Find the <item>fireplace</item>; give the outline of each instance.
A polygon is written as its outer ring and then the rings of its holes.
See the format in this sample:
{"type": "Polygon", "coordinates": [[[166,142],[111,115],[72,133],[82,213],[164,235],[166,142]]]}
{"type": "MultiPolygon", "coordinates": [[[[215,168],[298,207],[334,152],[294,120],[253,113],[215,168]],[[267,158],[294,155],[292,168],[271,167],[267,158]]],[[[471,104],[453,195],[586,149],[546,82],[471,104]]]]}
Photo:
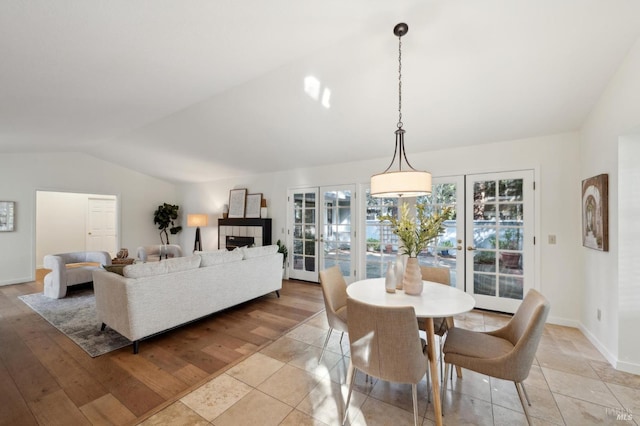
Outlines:
{"type": "Polygon", "coordinates": [[[226,236],[226,249],[230,251],[238,247],[248,246],[252,246],[255,241],[254,237],[236,236],[226,236]]]}
{"type": "Polygon", "coordinates": [[[229,218],[218,220],[218,249],[224,249],[226,248],[231,250],[236,247],[249,245],[260,246],[272,245],[271,233],[271,218],[229,218]]]}

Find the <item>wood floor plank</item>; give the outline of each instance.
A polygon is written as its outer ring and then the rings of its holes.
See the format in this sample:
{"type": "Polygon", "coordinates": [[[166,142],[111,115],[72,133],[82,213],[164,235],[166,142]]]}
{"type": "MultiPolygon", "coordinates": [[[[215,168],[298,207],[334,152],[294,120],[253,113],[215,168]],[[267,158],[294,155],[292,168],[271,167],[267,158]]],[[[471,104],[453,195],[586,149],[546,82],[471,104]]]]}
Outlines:
{"type": "Polygon", "coordinates": [[[3,362],[0,359],[0,403],[2,407],[0,410],[0,425],[36,425],[37,421],[26,403],[3,362]]]}
{"type": "Polygon", "coordinates": [[[164,398],[168,398],[182,391],[188,387],[185,383],[177,379],[172,375],[154,364],[143,357],[138,356],[134,354],[120,354],[113,359],[121,368],[146,385],[156,393],[164,398]]]}
{"type": "Polygon", "coordinates": [[[79,408],[82,412],[93,425],[124,425],[129,424],[135,420],[136,416],[111,394],[107,394],[79,408]]]}
{"type": "Polygon", "coordinates": [[[29,404],[37,419],[39,424],[48,426],[87,425],[91,424],[81,411],[68,397],[63,390],[60,389],[41,398],[31,402],[29,404]]]}

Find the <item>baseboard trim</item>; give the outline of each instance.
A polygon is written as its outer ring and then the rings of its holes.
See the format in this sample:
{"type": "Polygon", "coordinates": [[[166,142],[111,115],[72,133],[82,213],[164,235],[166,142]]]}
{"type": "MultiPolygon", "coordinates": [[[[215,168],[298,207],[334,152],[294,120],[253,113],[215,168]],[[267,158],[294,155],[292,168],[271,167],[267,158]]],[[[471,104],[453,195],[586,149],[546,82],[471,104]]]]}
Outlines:
{"type": "Polygon", "coordinates": [[[20,284],[34,281],[35,278],[32,276],[30,277],[18,278],[1,281],[0,282],[0,286],[4,286],[16,284],[20,284]]]}
{"type": "Polygon", "coordinates": [[[613,367],[617,369],[618,362],[617,357],[610,352],[585,326],[581,322],[578,328],[605,358],[613,367]]]}
{"type": "Polygon", "coordinates": [[[547,318],[547,323],[575,328],[580,328],[580,322],[576,320],[569,319],[558,317],[553,317],[551,316],[547,318]]]}

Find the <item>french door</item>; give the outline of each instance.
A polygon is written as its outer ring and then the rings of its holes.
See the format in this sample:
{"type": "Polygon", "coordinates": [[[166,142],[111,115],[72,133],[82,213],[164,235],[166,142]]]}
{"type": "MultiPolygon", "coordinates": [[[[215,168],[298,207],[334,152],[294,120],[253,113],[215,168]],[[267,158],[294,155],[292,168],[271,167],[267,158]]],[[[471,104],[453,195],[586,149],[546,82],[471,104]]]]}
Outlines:
{"type": "Polygon", "coordinates": [[[504,312],[515,312],[527,291],[534,286],[534,216],[533,171],[523,171],[470,175],[466,175],[466,291],[475,297],[477,307],[504,312]]]}
{"type": "Polygon", "coordinates": [[[288,270],[289,278],[315,282],[319,281],[319,271],[338,264],[348,284],[355,280],[355,239],[356,235],[355,190],[354,184],[328,187],[288,190],[288,210],[287,243],[291,254],[288,270]]]}

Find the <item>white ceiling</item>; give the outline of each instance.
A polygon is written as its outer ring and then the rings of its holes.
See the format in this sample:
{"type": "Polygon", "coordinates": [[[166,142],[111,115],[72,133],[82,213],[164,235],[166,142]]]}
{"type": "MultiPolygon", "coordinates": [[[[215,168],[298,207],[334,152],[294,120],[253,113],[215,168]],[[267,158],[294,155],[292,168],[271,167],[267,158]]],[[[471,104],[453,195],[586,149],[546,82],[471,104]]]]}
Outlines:
{"type": "Polygon", "coordinates": [[[578,129],[640,33],[640,0],[270,0],[54,0],[1,0],[0,5],[0,152],[81,151],[173,182],[201,182],[227,177],[381,157],[382,169],[392,156],[397,116],[398,41],[391,31],[397,22],[407,22],[410,29],[403,41],[403,117],[408,153],[542,135],[578,129]],[[332,92],[328,109],[304,92],[304,79],[311,75],[332,92]]]}

